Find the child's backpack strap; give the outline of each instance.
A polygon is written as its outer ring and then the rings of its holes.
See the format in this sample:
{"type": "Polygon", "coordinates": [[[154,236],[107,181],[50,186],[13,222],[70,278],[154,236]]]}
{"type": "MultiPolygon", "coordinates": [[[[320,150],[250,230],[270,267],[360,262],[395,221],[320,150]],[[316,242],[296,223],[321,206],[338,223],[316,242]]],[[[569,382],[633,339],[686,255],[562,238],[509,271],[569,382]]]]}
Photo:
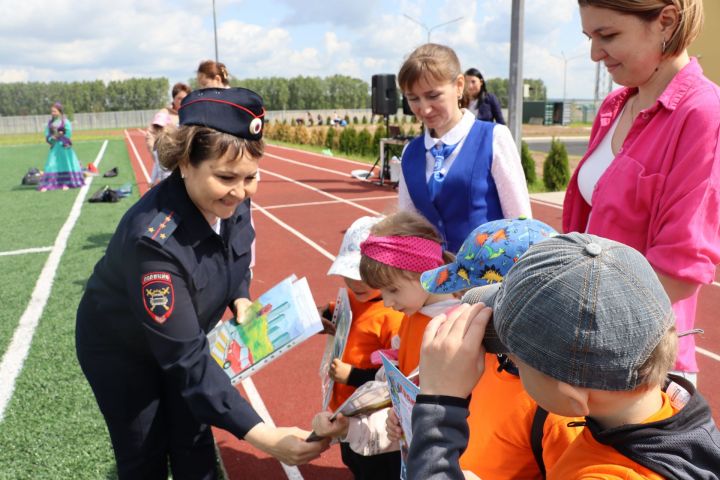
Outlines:
{"type": "Polygon", "coordinates": [[[543,459],[543,448],[542,444],[544,433],[544,425],[549,412],[538,406],[534,415],[531,430],[531,439],[530,437],[532,451],[543,479],[546,478],[546,471],[543,459]]]}

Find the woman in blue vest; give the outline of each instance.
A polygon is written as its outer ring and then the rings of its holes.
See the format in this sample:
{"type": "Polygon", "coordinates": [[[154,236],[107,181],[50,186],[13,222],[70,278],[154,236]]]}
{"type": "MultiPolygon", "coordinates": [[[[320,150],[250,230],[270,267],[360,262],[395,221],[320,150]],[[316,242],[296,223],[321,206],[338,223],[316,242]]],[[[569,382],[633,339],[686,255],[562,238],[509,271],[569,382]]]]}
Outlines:
{"type": "Polygon", "coordinates": [[[518,152],[509,130],[504,125],[476,120],[471,112],[458,106],[466,83],[456,53],[448,47],[436,44],[424,44],[411,53],[398,72],[398,83],[414,114],[425,126],[425,133],[411,141],[403,153],[401,175],[399,186],[399,209],[416,210],[425,216],[441,233],[449,251],[456,252],[472,229],[486,222],[502,218],[531,217],[528,191],[518,152]]]}

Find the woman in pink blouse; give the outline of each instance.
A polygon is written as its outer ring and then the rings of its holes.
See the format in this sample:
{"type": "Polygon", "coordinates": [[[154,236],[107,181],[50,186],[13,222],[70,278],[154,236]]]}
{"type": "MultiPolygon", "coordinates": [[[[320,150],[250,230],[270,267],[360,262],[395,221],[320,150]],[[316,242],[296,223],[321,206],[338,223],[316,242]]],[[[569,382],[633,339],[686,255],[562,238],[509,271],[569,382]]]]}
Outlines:
{"type": "MultiPolygon", "coordinates": [[[[605,64],[615,83],[625,87],[611,93],[602,104],[593,125],[588,151],[570,181],[564,202],[563,230],[592,233],[622,242],[642,252],[653,266],[673,303],[678,333],[693,328],[700,285],[714,281],[716,264],[720,263],[720,193],[720,168],[718,140],[720,132],[720,88],[705,77],[696,59],[688,56],[687,47],[697,37],[703,22],[702,0],[579,0],[583,31],[591,40],[591,59],[605,64]]],[[[697,369],[694,338],[690,336],[681,337],[676,369],[695,382],[697,369]]]]}

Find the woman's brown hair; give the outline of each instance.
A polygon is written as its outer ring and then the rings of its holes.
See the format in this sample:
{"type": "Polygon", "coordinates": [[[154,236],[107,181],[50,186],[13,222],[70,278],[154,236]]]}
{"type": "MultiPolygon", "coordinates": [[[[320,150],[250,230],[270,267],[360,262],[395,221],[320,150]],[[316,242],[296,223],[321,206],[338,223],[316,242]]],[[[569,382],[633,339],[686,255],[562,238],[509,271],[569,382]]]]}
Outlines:
{"type": "Polygon", "coordinates": [[[229,73],[225,65],[220,62],[216,62],[212,60],[205,60],[199,64],[197,72],[213,80],[217,76],[219,76],[223,85],[225,86],[229,86],[229,73]]]}
{"type": "Polygon", "coordinates": [[[429,43],[420,46],[411,53],[402,65],[398,74],[398,84],[403,92],[409,91],[422,77],[426,76],[430,79],[439,83],[453,82],[462,72],[459,60],[455,52],[450,48],[443,45],[429,43]]]}
{"type": "MultiPolygon", "coordinates": [[[[422,216],[413,212],[401,211],[388,216],[376,224],[370,229],[370,233],[375,236],[409,236],[422,238],[442,244],[442,238],[433,225],[422,216]]],[[[393,285],[398,278],[419,279],[420,273],[412,272],[396,268],[377,261],[362,254],[359,268],[362,281],[374,289],[384,288],[393,285]]],[[[454,256],[448,252],[443,252],[443,259],[446,264],[454,261],[454,256]]]]}
{"type": "Polygon", "coordinates": [[[695,40],[701,31],[704,20],[704,14],[702,0],[577,0],[580,7],[590,6],[609,9],[625,14],[633,15],[647,22],[654,20],[659,16],[664,8],[671,5],[675,6],[679,13],[678,23],[675,30],[664,46],[663,54],[670,57],[679,55],[695,40]]]}
{"type": "Polygon", "coordinates": [[[164,129],[157,141],[158,158],[161,165],[168,170],[173,170],[180,164],[189,164],[196,167],[207,160],[222,157],[229,153],[234,158],[238,159],[246,153],[257,160],[264,154],[264,140],[250,140],[241,138],[206,127],[190,125],[183,125],[176,128],[168,128],[164,129]]]}

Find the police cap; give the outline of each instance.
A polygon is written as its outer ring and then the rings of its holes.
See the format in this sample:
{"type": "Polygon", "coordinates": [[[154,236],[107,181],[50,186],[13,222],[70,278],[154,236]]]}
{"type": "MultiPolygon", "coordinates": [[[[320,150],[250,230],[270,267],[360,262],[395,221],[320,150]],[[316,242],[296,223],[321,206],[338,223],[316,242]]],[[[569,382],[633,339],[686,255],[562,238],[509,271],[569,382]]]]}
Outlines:
{"type": "Polygon", "coordinates": [[[253,91],[243,88],[206,88],[193,91],[184,98],[179,109],[179,125],[189,125],[204,126],[245,139],[258,140],[262,139],[263,120],[265,115],[265,111],[261,97],[253,91]]]}

